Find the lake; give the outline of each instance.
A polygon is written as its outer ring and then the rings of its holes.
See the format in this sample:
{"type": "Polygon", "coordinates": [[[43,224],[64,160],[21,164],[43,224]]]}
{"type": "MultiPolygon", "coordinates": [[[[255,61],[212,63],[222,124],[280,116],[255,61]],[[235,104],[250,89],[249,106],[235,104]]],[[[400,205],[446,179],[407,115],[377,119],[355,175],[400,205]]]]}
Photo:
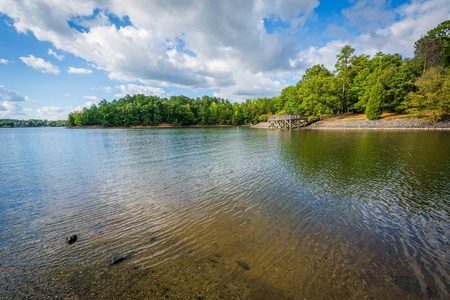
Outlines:
{"type": "Polygon", "coordinates": [[[365,297],[380,299],[450,298],[450,131],[340,130],[313,130],[279,131],[241,127],[214,128],[92,129],[35,128],[0,129],[0,298],[11,298],[134,299],[138,298],[251,299],[360,299],[365,297]],[[70,246],[65,239],[75,233],[79,239],[70,246]],[[117,257],[123,262],[111,264],[117,257]]]}

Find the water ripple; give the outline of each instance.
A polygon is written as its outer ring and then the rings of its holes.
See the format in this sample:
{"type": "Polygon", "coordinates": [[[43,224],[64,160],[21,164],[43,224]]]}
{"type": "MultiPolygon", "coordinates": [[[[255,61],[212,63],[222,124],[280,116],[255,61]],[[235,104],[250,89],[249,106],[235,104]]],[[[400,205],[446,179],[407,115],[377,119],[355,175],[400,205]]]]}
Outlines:
{"type": "Polygon", "coordinates": [[[139,283],[114,294],[115,289],[133,278],[149,278],[156,272],[170,284],[185,284],[188,291],[196,285],[187,285],[187,276],[194,276],[198,285],[216,281],[227,287],[236,286],[235,295],[253,285],[253,292],[264,291],[290,298],[401,298],[448,298],[449,280],[450,145],[447,132],[382,132],[270,131],[241,128],[194,128],[190,129],[114,130],[73,130],[53,129],[0,131],[2,137],[0,167],[2,186],[0,193],[0,278],[9,280],[2,284],[4,296],[33,294],[37,298],[50,295],[61,296],[57,291],[81,298],[90,298],[99,291],[94,282],[102,282],[104,295],[115,297],[138,289],[139,283]],[[111,257],[118,253],[131,257],[118,266],[110,267],[111,257]],[[64,240],[71,234],[79,235],[76,244],[68,245],[64,240]],[[73,290],[72,286],[84,286],[79,290],[73,290]],[[243,274],[252,277],[249,282],[243,274]]]}

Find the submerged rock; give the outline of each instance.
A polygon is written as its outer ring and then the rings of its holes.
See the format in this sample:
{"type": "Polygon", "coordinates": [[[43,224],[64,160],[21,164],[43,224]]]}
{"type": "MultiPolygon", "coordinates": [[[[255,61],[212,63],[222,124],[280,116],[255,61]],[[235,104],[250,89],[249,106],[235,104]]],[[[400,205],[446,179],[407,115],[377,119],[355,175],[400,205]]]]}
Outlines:
{"type": "Polygon", "coordinates": [[[72,235],[68,237],[67,240],[68,244],[74,244],[77,240],[77,235],[72,235]]]}
{"type": "Polygon", "coordinates": [[[236,261],[236,262],[239,266],[245,270],[250,270],[250,267],[249,266],[246,262],[242,261],[236,261]]]}
{"type": "Polygon", "coordinates": [[[115,254],[111,259],[111,265],[113,265],[118,264],[134,255],[134,252],[130,252],[132,253],[124,254],[115,254]]]}
{"type": "Polygon", "coordinates": [[[212,263],[216,263],[214,264],[220,263],[216,260],[211,258],[208,258],[208,261],[212,263]]]}

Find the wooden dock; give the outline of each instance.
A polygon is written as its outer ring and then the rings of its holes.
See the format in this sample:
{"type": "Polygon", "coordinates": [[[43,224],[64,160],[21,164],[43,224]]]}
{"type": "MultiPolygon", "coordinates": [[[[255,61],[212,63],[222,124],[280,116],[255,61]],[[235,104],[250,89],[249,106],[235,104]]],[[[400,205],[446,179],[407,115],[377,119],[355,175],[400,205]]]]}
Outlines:
{"type": "Polygon", "coordinates": [[[269,116],[268,119],[269,124],[269,128],[286,129],[290,129],[302,127],[309,125],[308,116],[296,115],[281,115],[279,116],[269,116]]]}

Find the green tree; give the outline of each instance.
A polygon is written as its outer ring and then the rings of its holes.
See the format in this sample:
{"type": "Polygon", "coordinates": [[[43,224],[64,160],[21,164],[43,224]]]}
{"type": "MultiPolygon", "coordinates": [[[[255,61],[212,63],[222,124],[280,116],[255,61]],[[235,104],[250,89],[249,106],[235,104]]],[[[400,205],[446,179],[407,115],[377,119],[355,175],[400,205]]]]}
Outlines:
{"type": "Polygon", "coordinates": [[[69,113],[67,123],[66,121],[66,126],[75,126],[75,118],[73,114],[74,113],[69,113]]]}
{"type": "Polygon", "coordinates": [[[450,114],[450,75],[448,74],[449,70],[446,70],[441,67],[438,67],[427,70],[415,83],[418,89],[416,92],[412,92],[409,94],[410,98],[406,103],[409,112],[417,113],[430,112],[432,113],[432,119],[437,122],[445,114],[450,114]]]}
{"type": "Polygon", "coordinates": [[[82,116],[80,112],[74,112],[73,114],[74,118],[74,122],[76,126],[81,126],[85,125],[83,123],[82,116]]]}
{"type": "Polygon", "coordinates": [[[335,65],[336,70],[338,73],[338,77],[342,79],[342,92],[341,101],[340,105],[339,112],[343,113],[345,108],[345,101],[346,83],[348,83],[349,79],[351,63],[352,59],[354,56],[355,49],[348,45],[347,45],[342,48],[340,52],[337,56],[337,61],[335,65]]]}
{"type": "Polygon", "coordinates": [[[385,92],[383,85],[379,82],[377,82],[371,89],[369,100],[365,111],[366,117],[370,120],[375,120],[379,118],[382,112],[382,107],[384,102],[385,92]]]}
{"type": "Polygon", "coordinates": [[[414,46],[415,48],[415,56],[423,62],[423,74],[425,74],[427,68],[432,68],[438,66],[442,66],[446,67],[450,66],[450,20],[447,20],[438,25],[437,27],[431,30],[424,36],[417,41],[414,46]]]}
{"type": "MultiPolygon", "coordinates": [[[[342,83],[341,79],[335,77],[331,72],[327,72],[323,70],[320,72],[311,72],[307,70],[305,75],[297,86],[297,97],[288,102],[286,106],[286,111],[288,114],[317,115],[319,116],[323,114],[331,115],[337,112],[340,106],[340,87],[342,87],[342,83]]],[[[311,68],[316,71],[320,68],[314,67],[311,68]]]]}

